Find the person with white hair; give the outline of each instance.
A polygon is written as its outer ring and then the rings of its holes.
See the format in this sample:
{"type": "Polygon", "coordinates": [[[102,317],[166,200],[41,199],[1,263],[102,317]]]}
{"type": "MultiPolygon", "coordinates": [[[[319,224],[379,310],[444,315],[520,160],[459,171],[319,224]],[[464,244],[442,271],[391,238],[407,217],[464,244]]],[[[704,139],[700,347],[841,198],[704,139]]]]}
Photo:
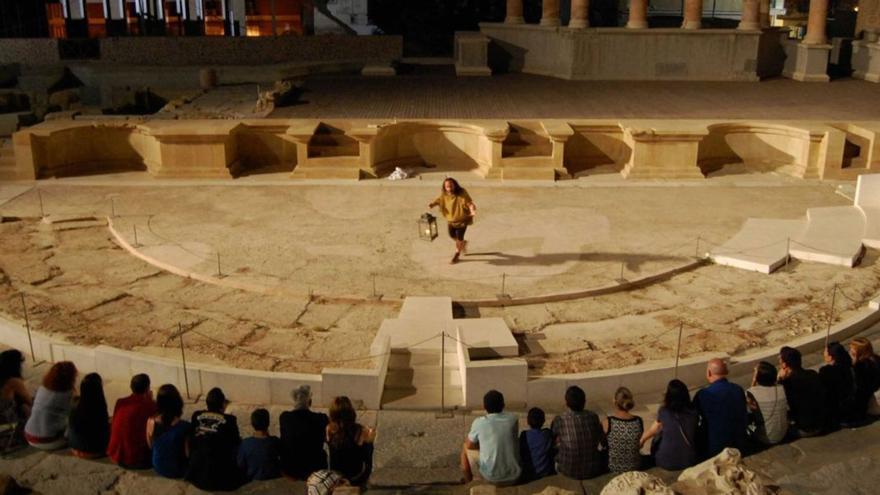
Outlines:
{"type": "Polygon", "coordinates": [[[279,419],[281,443],[281,458],[282,472],[288,477],[300,480],[307,480],[312,473],[327,468],[327,456],[324,448],[326,428],[329,422],[328,416],[323,413],[314,412],[310,410],[312,402],[310,385],[302,385],[290,391],[293,402],[293,409],[282,413],[279,419]]]}

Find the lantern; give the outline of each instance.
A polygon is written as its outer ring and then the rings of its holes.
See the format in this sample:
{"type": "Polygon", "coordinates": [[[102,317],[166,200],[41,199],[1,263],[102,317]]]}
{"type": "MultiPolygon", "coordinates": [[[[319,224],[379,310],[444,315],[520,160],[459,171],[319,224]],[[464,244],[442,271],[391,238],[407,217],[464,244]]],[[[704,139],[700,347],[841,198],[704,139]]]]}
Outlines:
{"type": "Polygon", "coordinates": [[[431,213],[424,213],[420,218],[418,222],[419,234],[420,239],[428,241],[433,241],[438,235],[437,220],[431,213]]]}

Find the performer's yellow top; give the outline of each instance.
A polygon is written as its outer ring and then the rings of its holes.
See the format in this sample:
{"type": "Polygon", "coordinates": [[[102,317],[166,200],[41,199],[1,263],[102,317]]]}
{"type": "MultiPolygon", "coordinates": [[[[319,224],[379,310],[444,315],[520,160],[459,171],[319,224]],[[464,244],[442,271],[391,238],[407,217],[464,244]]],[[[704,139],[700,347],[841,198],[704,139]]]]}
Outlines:
{"type": "Polygon", "coordinates": [[[459,227],[473,224],[473,218],[467,205],[474,203],[466,190],[462,189],[458,195],[443,193],[432,203],[439,205],[442,213],[448,223],[454,227],[459,227]]]}

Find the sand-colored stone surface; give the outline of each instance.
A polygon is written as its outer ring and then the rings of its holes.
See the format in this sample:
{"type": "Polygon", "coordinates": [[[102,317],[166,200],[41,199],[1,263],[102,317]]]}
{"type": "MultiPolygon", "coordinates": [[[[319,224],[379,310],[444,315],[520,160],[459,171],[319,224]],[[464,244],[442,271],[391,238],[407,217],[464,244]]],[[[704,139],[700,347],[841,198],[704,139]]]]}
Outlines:
{"type": "MultiPolygon", "coordinates": [[[[136,227],[142,251],[198,274],[216,275],[219,251],[223,278],[275,290],[269,295],[225,288],[169,274],[135,258],[114,244],[104,222],[40,224],[36,192],[25,193],[0,206],[0,215],[25,219],[0,224],[0,309],[20,318],[19,292],[25,292],[35,328],[85,344],[106,344],[173,356],[178,322],[185,324],[188,358],[258,369],[315,372],[326,366],[367,367],[369,346],[383,319],[396,317],[402,295],[447,295],[454,299],[493,298],[502,291],[515,296],[562,292],[610,284],[618,277],[634,278],[679,265],[695,256],[699,235],[702,249],[731,237],[748,217],[798,218],[808,207],[846,205],[848,200],[834,193],[834,184],[780,180],[771,176],[756,176],[737,182],[712,179],[706,185],[646,183],[635,187],[593,183],[557,187],[508,186],[490,181],[465,183],[480,208],[476,223],[469,231],[470,252],[459,265],[450,266],[451,243],[442,237],[431,244],[417,239],[415,221],[436,194],[439,182],[367,183],[352,185],[258,185],[164,187],[169,184],[90,186],[83,179],[40,184],[45,210],[53,218],[108,215],[115,196],[115,228],[132,244],[136,227]]],[[[673,356],[679,324],[684,322],[683,356],[709,351],[740,352],[781,343],[793,337],[826,329],[832,285],[840,285],[833,318],[839,321],[880,290],[875,251],[871,250],[855,269],[799,263],[771,276],[709,265],[643,289],[582,300],[507,308],[464,308],[467,316],[502,317],[523,343],[532,373],[546,374],[618,367],[673,356]]]]}

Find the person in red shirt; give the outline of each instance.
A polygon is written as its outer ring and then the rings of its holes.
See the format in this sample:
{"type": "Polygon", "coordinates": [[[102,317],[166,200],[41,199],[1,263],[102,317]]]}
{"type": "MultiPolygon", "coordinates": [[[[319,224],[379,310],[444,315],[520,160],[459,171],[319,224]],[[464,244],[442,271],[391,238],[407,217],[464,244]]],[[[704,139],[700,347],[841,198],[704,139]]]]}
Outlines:
{"type": "Polygon", "coordinates": [[[107,454],[110,459],[121,467],[129,469],[147,469],[151,467],[151,451],[147,444],[146,433],[146,425],[148,420],[156,411],[156,406],[150,387],[150,377],[145,374],[139,374],[132,377],[130,386],[133,393],[129,396],[118,400],[115,406],[111,426],[111,434],[107,450],[107,454]]]}

